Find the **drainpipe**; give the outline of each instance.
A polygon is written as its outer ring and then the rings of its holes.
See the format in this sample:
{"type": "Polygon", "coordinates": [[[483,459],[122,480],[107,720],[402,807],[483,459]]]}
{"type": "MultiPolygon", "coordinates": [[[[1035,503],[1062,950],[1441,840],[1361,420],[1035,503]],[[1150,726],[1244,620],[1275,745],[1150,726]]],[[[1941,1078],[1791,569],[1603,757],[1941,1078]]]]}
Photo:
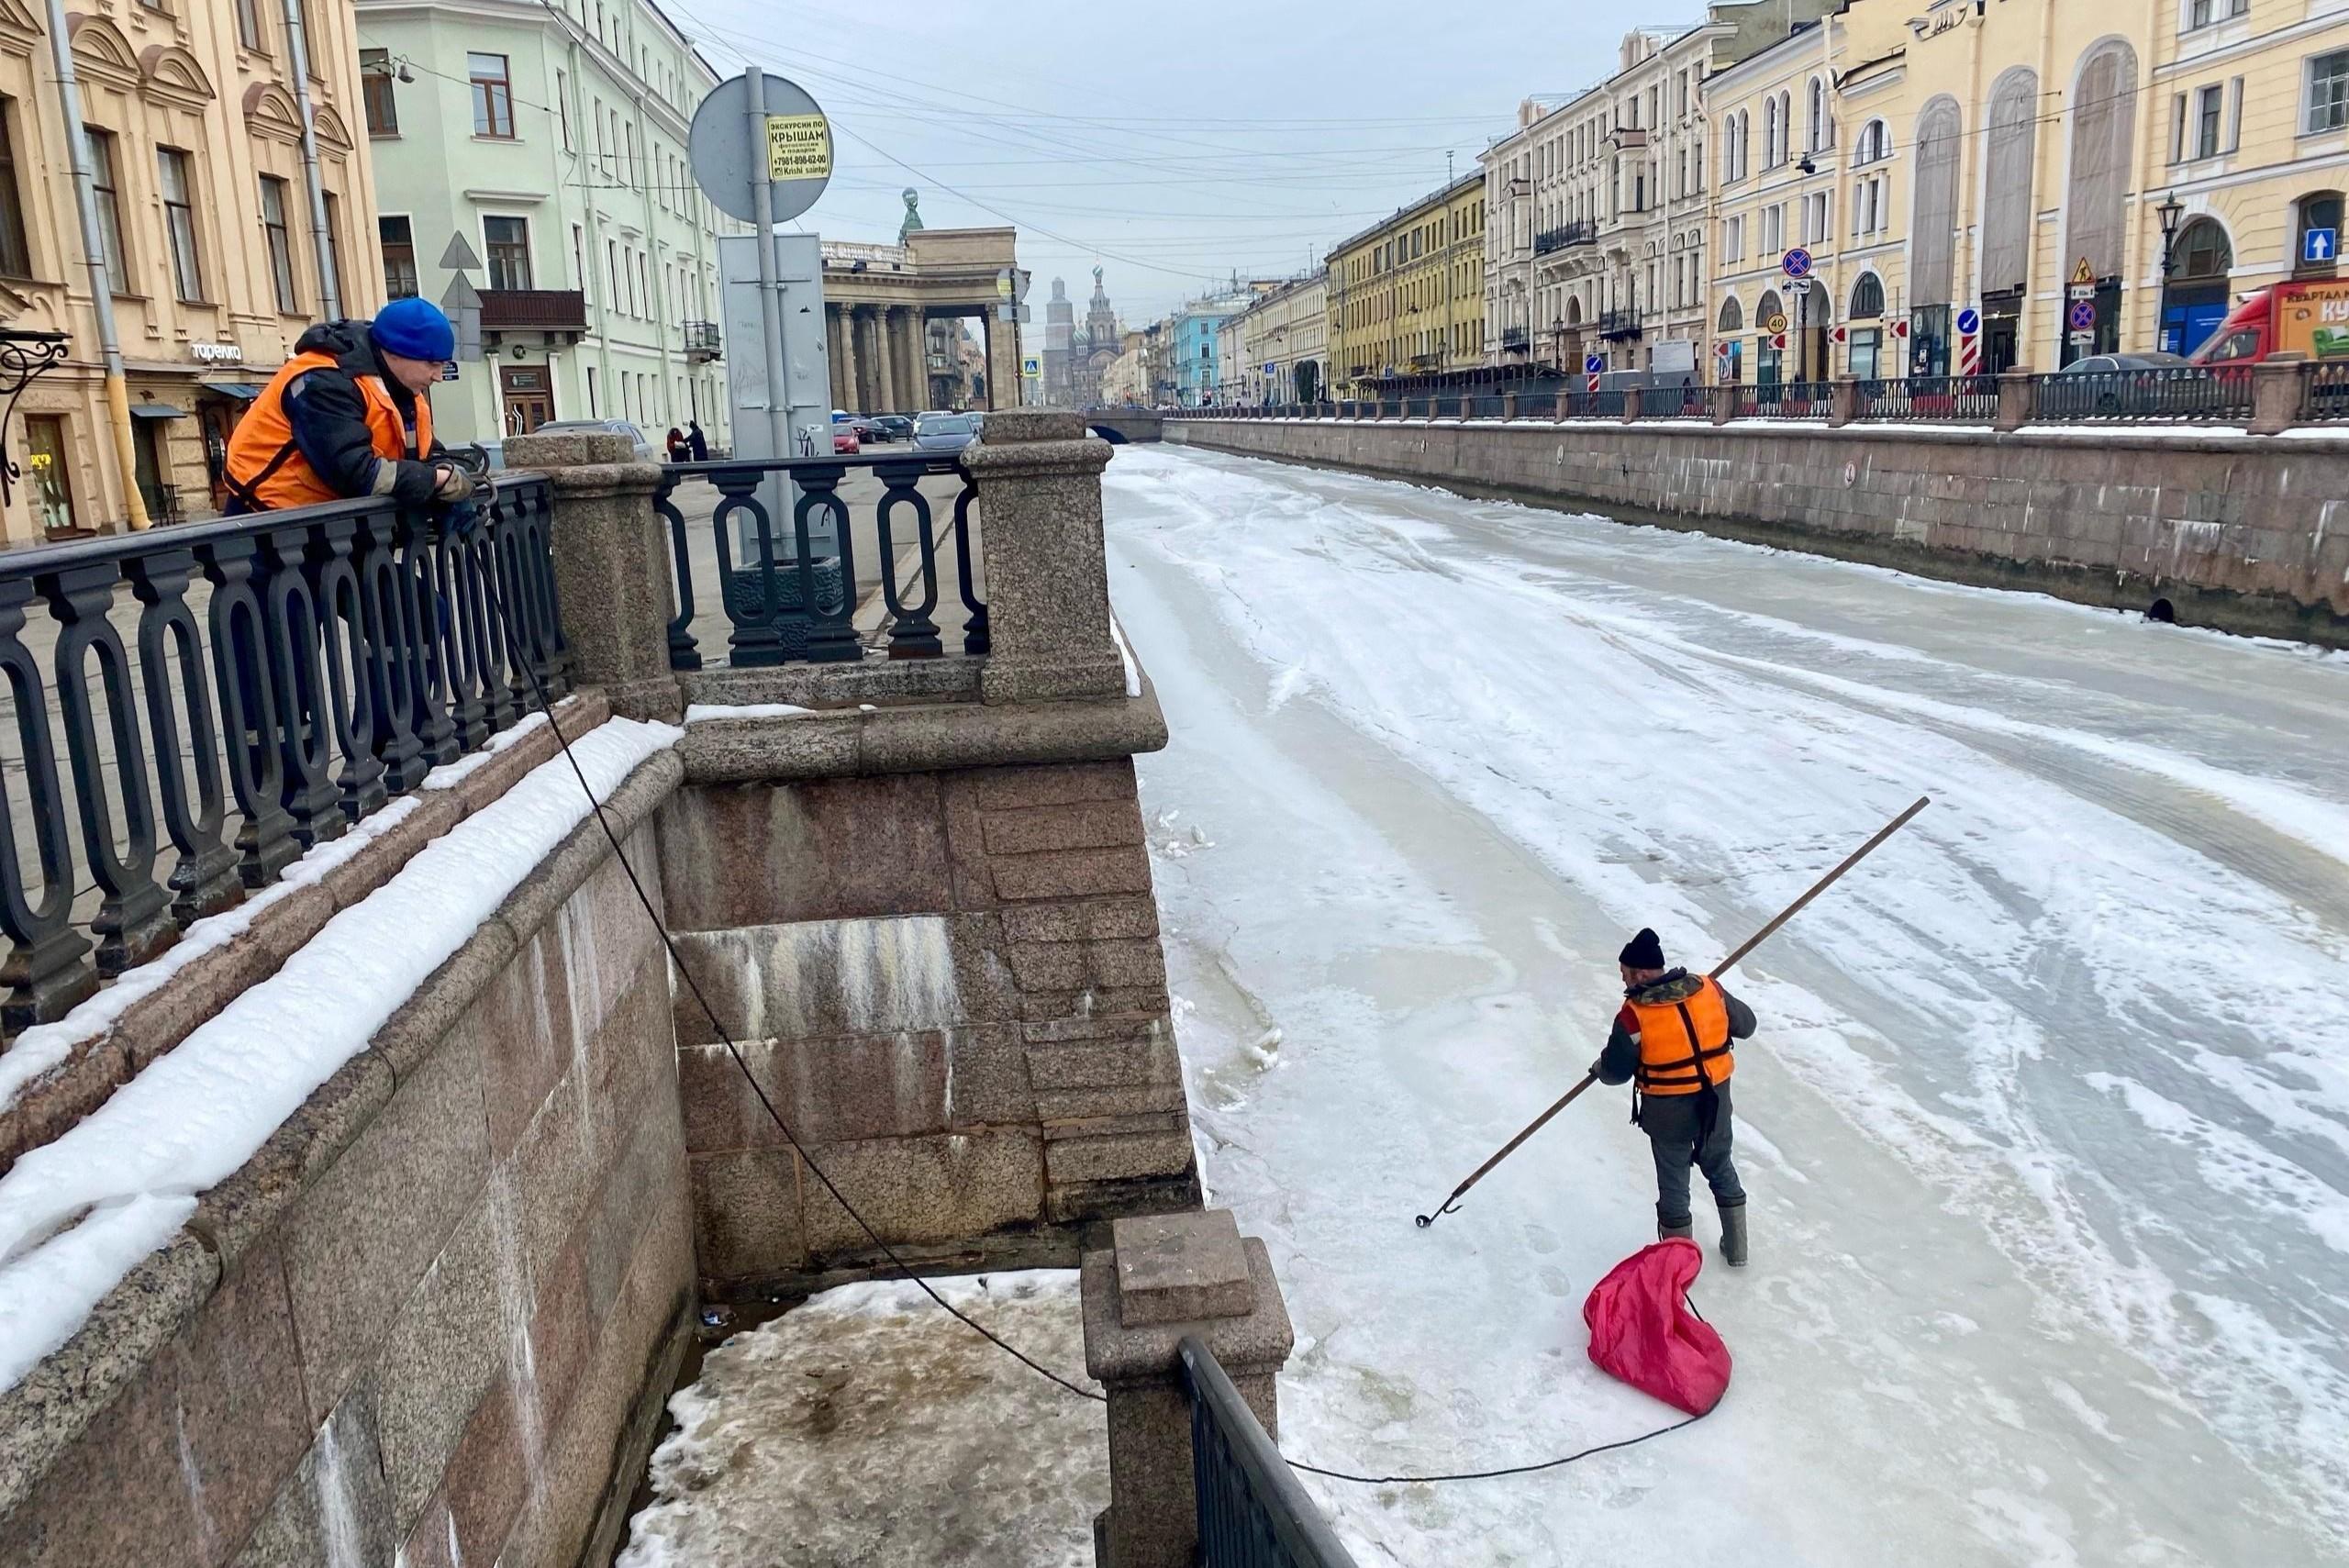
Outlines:
{"type": "Polygon", "coordinates": [[[283,10],[288,39],[289,62],[300,120],[300,145],[313,230],[313,247],[318,276],[322,312],[325,319],[340,319],[343,313],[332,263],[333,243],[328,218],[313,120],[314,107],[307,84],[309,56],[299,0],[283,0],[283,10]]]}
{"type": "Polygon", "coordinates": [[[47,22],[57,75],[81,231],[104,365],[104,388],[115,453],[124,487],[128,522],[134,531],[144,531],[150,524],[136,479],[136,461],[123,361],[112,303],[112,283],[107,272],[94,185],[93,167],[83,123],[81,99],[61,0],[47,0],[47,22]]]}

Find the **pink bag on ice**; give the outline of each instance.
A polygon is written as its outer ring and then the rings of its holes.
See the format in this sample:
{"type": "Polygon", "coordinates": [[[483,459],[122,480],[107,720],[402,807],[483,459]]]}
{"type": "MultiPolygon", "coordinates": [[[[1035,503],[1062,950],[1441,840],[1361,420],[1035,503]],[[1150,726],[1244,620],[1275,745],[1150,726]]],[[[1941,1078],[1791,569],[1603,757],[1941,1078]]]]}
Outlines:
{"type": "Polygon", "coordinates": [[[1607,1373],[1694,1417],[1709,1412],[1723,1395],[1731,1376],[1731,1357],[1720,1336],[1690,1309],[1685,1293],[1702,1268],[1702,1251],[1690,1240],[1675,1238],[1648,1246],[1618,1265],[1590,1291],[1583,1311],[1590,1332],[1589,1359],[1607,1373]]]}

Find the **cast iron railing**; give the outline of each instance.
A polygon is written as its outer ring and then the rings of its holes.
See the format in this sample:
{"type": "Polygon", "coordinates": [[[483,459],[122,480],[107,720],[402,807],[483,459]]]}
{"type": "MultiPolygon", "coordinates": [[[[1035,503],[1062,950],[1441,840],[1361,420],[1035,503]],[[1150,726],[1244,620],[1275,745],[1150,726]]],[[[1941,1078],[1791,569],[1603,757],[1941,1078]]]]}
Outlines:
{"type": "Polygon", "coordinates": [[[1178,1346],[1185,1385],[1190,1402],[1199,1568],[1354,1568],[1354,1561],[1336,1538],[1254,1415],[1208,1348],[1197,1337],[1186,1336],[1178,1346]]]}
{"type": "Polygon", "coordinates": [[[1731,417],[1742,418],[1825,419],[1830,413],[1831,384],[1817,382],[1782,382],[1753,384],[1737,384],[1731,417]]]}
{"type": "Polygon", "coordinates": [[[1904,379],[1860,381],[1854,417],[1865,421],[1889,420],[1991,425],[1997,417],[1998,399],[1997,376],[1977,374],[1969,376],[1914,376],[1904,379]]]}
{"type": "Polygon", "coordinates": [[[1536,255],[1542,255],[1566,249],[1596,242],[1596,223],[1589,219],[1576,219],[1536,234],[1533,243],[1533,250],[1536,255]]]}
{"type": "Polygon", "coordinates": [[[935,657],[946,652],[948,639],[933,618],[940,611],[939,550],[941,541],[932,498],[919,487],[925,479],[952,478],[958,485],[950,514],[957,592],[967,617],[954,640],[963,653],[983,656],[989,649],[987,608],[976,591],[981,572],[974,506],[979,490],[954,454],[916,453],[841,459],[749,460],[664,465],[653,506],[669,526],[675,598],[668,641],[674,669],[700,670],[707,655],[695,627],[702,594],[715,595],[728,627],[724,662],[739,666],[855,661],[867,651],[859,627],[858,519],[841,488],[853,475],[870,473],[883,486],[867,515],[890,658],[935,657]],[[719,496],[705,526],[711,550],[709,573],[696,571],[694,538],[677,492],[695,478],[709,481],[719,496]],[[899,584],[897,528],[901,512],[910,531],[904,542],[916,552],[914,598],[899,584]],[[785,519],[773,516],[766,498],[779,486],[798,491],[785,519]]]}
{"type": "Polygon", "coordinates": [[[2325,423],[2349,421],[2349,362],[2318,362],[2302,367],[2303,385],[2300,417],[2310,422],[2325,423]]]}
{"type": "Polygon", "coordinates": [[[1678,386],[1653,385],[1641,389],[1636,416],[1641,419],[1661,419],[1709,417],[1712,411],[1710,394],[1714,389],[1691,384],[1678,386]]]}
{"type": "Polygon", "coordinates": [[[537,706],[531,673],[551,697],[572,685],[549,549],[552,493],[542,476],[508,477],[478,521],[464,528],[372,498],[0,553],[0,697],[18,755],[0,797],[0,926],[9,940],[0,1025],[8,1034],[60,1016],[108,977],[161,952],[188,923],[273,882],[296,856],[417,787],[430,769],[478,748],[537,706]]]}
{"type": "Polygon", "coordinates": [[[2248,423],[2253,416],[2253,377],[2249,367],[2215,372],[2199,365],[2046,375],[2033,378],[2033,417],[2038,420],[2191,421],[2248,423]]]}

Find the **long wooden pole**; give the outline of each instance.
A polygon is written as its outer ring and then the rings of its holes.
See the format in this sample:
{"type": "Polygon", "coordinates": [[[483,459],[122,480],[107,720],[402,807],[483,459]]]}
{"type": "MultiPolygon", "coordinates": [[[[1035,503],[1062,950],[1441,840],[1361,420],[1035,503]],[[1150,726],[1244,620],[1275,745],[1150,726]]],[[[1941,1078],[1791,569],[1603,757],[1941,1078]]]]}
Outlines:
{"type": "MultiPolygon", "coordinates": [[[[1709,978],[1718,979],[1930,805],[1930,798],[1921,796],[1709,971],[1709,978]]],[[[1453,1208],[1464,1195],[1598,1081],[1595,1071],[1585,1074],[1574,1086],[1505,1144],[1455,1188],[1434,1213],[1415,1216],[1416,1224],[1423,1229],[1453,1208]]]]}

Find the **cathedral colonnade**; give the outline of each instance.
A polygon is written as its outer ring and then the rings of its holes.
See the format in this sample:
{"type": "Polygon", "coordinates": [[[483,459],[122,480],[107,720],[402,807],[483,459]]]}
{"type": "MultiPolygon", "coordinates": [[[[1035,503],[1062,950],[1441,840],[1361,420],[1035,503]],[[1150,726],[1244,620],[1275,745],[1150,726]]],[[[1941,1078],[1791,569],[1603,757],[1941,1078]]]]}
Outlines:
{"type": "Polygon", "coordinates": [[[857,413],[916,413],[929,406],[923,312],[915,306],[859,303],[828,303],[825,308],[833,406],[857,413]]]}

